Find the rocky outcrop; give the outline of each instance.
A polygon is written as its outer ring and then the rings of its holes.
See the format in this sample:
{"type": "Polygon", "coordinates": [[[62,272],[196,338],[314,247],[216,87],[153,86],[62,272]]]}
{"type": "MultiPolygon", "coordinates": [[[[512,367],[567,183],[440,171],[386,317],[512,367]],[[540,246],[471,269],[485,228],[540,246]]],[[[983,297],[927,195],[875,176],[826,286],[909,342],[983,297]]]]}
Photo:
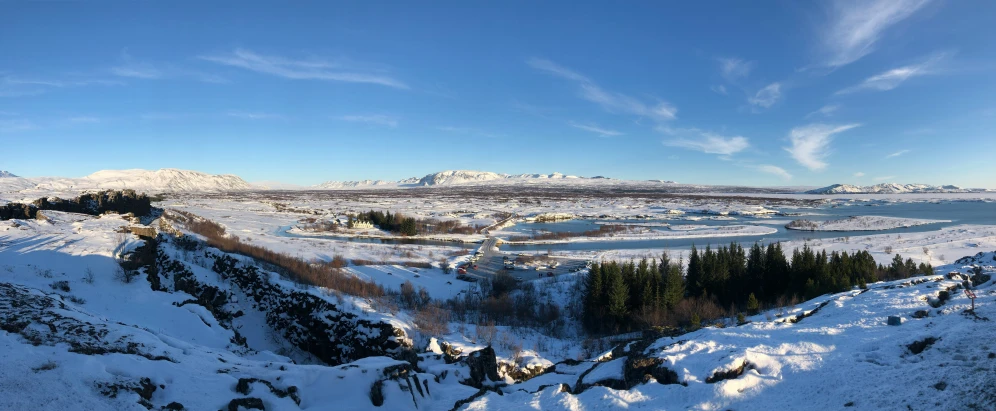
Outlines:
{"type": "Polygon", "coordinates": [[[471,353],[463,360],[469,368],[470,376],[460,383],[478,388],[482,388],[488,382],[497,382],[501,380],[498,371],[497,358],[494,350],[490,345],[483,349],[471,353]]]}
{"type": "Polygon", "coordinates": [[[364,318],[356,313],[341,309],[328,300],[308,293],[291,289],[269,281],[269,276],[254,265],[243,264],[231,256],[208,253],[208,257],[214,259],[213,270],[239,288],[250,298],[254,308],[265,314],[267,324],[292,344],[331,365],[337,365],[372,356],[387,356],[396,357],[402,354],[404,332],[387,323],[364,318]]]}
{"type": "Polygon", "coordinates": [[[138,194],[133,190],[123,190],[121,191],[105,191],[83,194],[74,199],[42,198],[36,200],[30,204],[10,203],[0,207],[0,220],[17,219],[34,219],[39,210],[50,210],[92,215],[98,215],[108,212],[116,212],[120,214],[129,213],[140,216],[149,215],[152,211],[151,200],[146,194],[138,194]]]}

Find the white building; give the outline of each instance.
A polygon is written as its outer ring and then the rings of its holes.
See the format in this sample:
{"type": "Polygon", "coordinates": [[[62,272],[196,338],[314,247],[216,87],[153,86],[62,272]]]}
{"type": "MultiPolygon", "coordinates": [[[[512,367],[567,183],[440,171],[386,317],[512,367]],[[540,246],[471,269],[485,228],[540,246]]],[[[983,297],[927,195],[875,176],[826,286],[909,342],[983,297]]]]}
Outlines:
{"type": "Polygon", "coordinates": [[[353,228],[356,229],[372,229],[375,227],[374,226],[371,222],[362,220],[353,220],[353,228]]]}

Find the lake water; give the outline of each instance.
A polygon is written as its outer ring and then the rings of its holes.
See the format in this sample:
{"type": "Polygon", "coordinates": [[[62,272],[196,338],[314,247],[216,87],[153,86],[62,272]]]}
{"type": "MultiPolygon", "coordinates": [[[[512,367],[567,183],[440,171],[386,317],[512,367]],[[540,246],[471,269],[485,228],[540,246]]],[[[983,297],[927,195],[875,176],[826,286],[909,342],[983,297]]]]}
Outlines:
{"type": "MultiPolygon", "coordinates": [[[[781,241],[827,238],[877,234],[896,234],[934,231],[949,226],[965,224],[996,225],[996,202],[968,201],[944,201],[940,202],[893,203],[867,202],[845,203],[841,205],[810,208],[783,208],[779,210],[785,213],[802,215],[759,217],[738,216],[722,217],[708,215],[686,214],[667,219],[613,220],[571,220],[549,223],[521,223],[504,230],[528,235],[540,231],[563,232],[579,232],[597,229],[602,224],[657,223],[717,226],[738,225],[759,225],[778,229],[777,233],[766,235],[735,236],[714,238],[690,238],[639,240],[603,240],[556,244],[502,245],[501,250],[514,252],[533,251],[580,251],[657,248],[687,248],[694,244],[698,247],[736,242],[746,244],[757,242],[765,243],[781,241]],[[946,220],[951,222],[936,223],[907,228],[876,231],[802,231],[785,229],[784,225],[795,218],[819,221],[845,218],[850,216],[878,216],[946,220]]],[[[420,244],[454,246],[453,242],[417,240],[350,239],[358,242],[420,244]]],[[[299,237],[288,233],[284,227],[279,235],[299,237]]],[[[665,226],[650,228],[666,230],[665,226]]],[[[337,239],[347,239],[342,237],[328,236],[337,239]]]]}

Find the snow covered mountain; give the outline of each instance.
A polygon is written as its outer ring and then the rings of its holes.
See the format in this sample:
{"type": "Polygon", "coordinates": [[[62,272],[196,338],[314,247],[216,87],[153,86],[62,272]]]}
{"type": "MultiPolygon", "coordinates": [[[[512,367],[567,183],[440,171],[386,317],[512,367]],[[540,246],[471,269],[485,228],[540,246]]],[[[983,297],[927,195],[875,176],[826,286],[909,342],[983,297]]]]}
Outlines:
{"type": "Polygon", "coordinates": [[[17,178],[18,176],[13,174],[8,171],[2,170],[0,170],[0,178],[17,178]]]}
{"type": "Polygon", "coordinates": [[[400,183],[382,180],[371,180],[350,181],[327,181],[314,186],[313,188],[322,189],[352,189],[359,188],[388,187],[397,187],[400,183]]]}
{"type": "Polygon", "coordinates": [[[22,191],[69,192],[94,189],[133,189],[137,191],[149,193],[170,192],[203,192],[236,191],[253,189],[251,185],[235,175],[213,175],[195,171],[172,169],[148,170],[133,169],[129,170],[103,170],[81,178],[44,177],[36,178],[13,178],[0,180],[0,191],[22,191]]]}
{"type": "Polygon", "coordinates": [[[394,188],[440,186],[518,182],[523,183],[542,181],[557,181],[582,180],[586,178],[557,173],[547,174],[507,174],[483,171],[465,170],[448,170],[428,174],[422,178],[414,177],[396,181],[374,180],[344,181],[329,181],[313,186],[318,189],[348,189],[371,188],[394,188]]]}
{"type": "Polygon", "coordinates": [[[958,193],[984,191],[985,190],[966,189],[953,185],[948,185],[938,186],[922,184],[909,184],[883,183],[870,186],[860,186],[845,184],[835,184],[825,187],[807,191],[806,194],[893,194],[916,193],[958,193]]]}

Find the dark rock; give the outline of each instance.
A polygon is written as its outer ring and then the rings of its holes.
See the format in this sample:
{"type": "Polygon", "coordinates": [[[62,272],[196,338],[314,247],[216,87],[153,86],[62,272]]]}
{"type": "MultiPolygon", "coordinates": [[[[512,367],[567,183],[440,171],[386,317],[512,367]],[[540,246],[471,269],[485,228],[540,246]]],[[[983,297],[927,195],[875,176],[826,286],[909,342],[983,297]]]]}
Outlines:
{"type": "Polygon", "coordinates": [[[915,312],[912,315],[913,318],[919,318],[917,319],[925,318],[928,316],[929,312],[926,310],[919,310],[915,312]]]}
{"type": "Polygon", "coordinates": [[[383,380],[378,380],[374,382],[371,388],[370,395],[371,401],[373,405],[378,407],[382,406],[384,402],[383,387],[383,380]]]}
{"type": "Polygon", "coordinates": [[[914,354],[919,354],[936,342],[938,339],[933,337],[929,337],[922,340],[917,341],[906,346],[909,351],[914,354]]]}
{"type": "Polygon", "coordinates": [[[725,380],[738,378],[741,375],[747,370],[753,368],[753,365],[749,362],[745,360],[740,366],[729,370],[723,371],[718,371],[711,376],[706,379],[706,383],[710,383],[710,384],[725,380]]]}
{"type": "Polygon", "coordinates": [[[943,381],[939,382],[933,386],[936,389],[940,391],[944,391],[946,389],[947,385],[947,383],[943,381]]]}
{"type": "Polygon", "coordinates": [[[893,326],[898,326],[902,324],[902,320],[901,317],[897,316],[889,316],[887,321],[888,325],[893,326]]]}
{"type": "Polygon", "coordinates": [[[176,402],[171,402],[162,408],[163,410],[176,411],[184,411],[185,407],[180,403],[176,402]]]}
{"type": "Polygon", "coordinates": [[[231,400],[228,406],[228,411],[239,411],[240,406],[245,409],[254,409],[265,410],[264,405],[261,399],[252,397],[245,398],[239,398],[231,400]]]}
{"type": "Polygon", "coordinates": [[[481,388],[486,380],[495,381],[499,381],[500,378],[498,374],[497,359],[494,349],[490,345],[483,349],[472,353],[463,360],[468,366],[470,370],[470,377],[461,383],[472,386],[476,388],[481,388]]]}

